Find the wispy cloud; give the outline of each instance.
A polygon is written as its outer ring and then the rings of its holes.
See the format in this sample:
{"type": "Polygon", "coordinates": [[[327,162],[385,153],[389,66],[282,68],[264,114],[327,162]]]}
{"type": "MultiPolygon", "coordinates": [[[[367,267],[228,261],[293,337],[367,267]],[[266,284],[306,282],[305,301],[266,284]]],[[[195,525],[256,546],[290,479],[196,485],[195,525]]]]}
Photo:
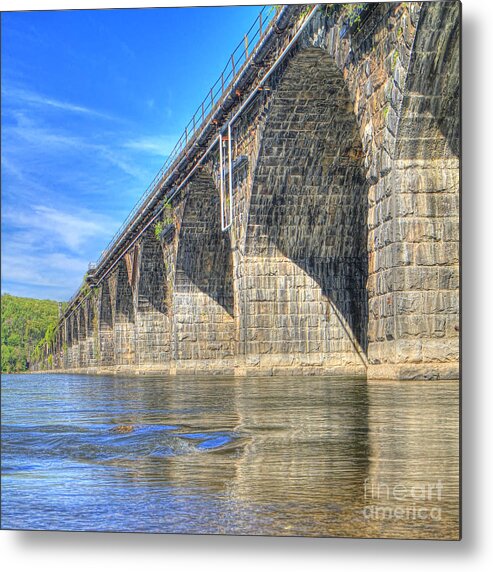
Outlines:
{"type": "Polygon", "coordinates": [[[102,116],[101,112],[79,104],[41,95],[31,89],[9,90],[8,102],[2,101],[2,232],[2,287],[4,291],[19,295],[68,299],[80,284],[89,261],[97,259],[130,209],[143,192],[176,142],[176,136],[142,134],[122,123],[109,124],[96,120],[102,116]]]}
{"type": "Polygon", "coordinates": [[[2,274],[4,274],[4,281],[11,283],[17,283],[39,287],[60,287],[61,279],[63,276],[63,282],[67,284],[67,291],[70,292],[74,290],[80,282],[87,268],[87,261],[80,257],[69,256],[59,253],[54,253],[34,256],[24,253],[22,258],[11,254],[5,254],[2,258],[2,274]]]}
{"type": "MultiPolygon", "coordinates": [[[[24,111],[12,110],[9,114],[13,122],[4,126],[2,136],[2,143],[6,143],[2,148],[2,156],[9,160],[8,154],[14,152],[19,156],[32,160],[34,150],[34,157],[51,155],[59,163],[64,160],[69,152],[78,156],[82,166],[90,164],[99,156],[101,163],[111,164],[132,177],[144,181],[146,176],[145,172],[140,166],[124,149],[133,149],[125,144],[121,145],[117,141],[111,141],[111,134],[106,137],[107,141],[97,141],[93,138],[74,134],[69,131],[61,131],[59,127],[42,124],[41,119],[36,116],[32,117],[24,111]]],[[[101,133],[97,134],[101,137],[101,133]]]]}
{"type": "Polygon", "coordinates": [[[25,292],[30,288],[31,295],[48,288],[63,294],[63,298],[68,298],[79,285],[86,270],[95,238],[104,244],[114,232],[117,223],[106,216],[85,210],[69,212],[42,205],[33,205],[29,211],[20,211],[6,207],[2,213],[2,224],[9,232],[2,242],[2,282],[6,291],[12,290],[14,293],[25,292]]]}
{"type": "Polygon", "coordinates": [[[179,138],[173,134],[172,136],[145,136],[124,142],[122,146],[127,149],[130,149],[162,157],[164,157],[170,154],[179,138]]]}
{"type": "Polygon", "coordinates": [[[103,215],[84,210],[77,213],[68,212],[41,205],[34,205],[27,211],[17,211],[7,207],[2,215],[3,221],[9,224],[15,234],[21,233],[23,240],[23,244],[27,244],[31,248],[37,248],[41,245],[46,245],[56,242],[58,247],[67,249],[76,252],[80,251],[81,247],[91,239],[95,237],[110,237],[115,229],[115,222],[103,215]]]}
{"type": "Polygon", "coordinates": [[[64,111],[96,117],[102,119],[106,119],[114,121],[119,119],[111,115],[85,106],[70,102],[60,100],[41,94],[17,87],[10,87],[8,88],[2,87],[2,97],[6,99],[15,99],[17,103],[22,102],[38,106],[42,106],[64,111]]]}
{"type": "Polygon", "coordinates": [[[40,153],[45,153],[53,148],[66,147],[79,148],[84,144],[83,140],[79,137],[63,133],[57,130],[45,127],[38,121],[33,120],[28,114],[23,111],[16,111],[9,112],[12,123],[4,124],[2,132],[2,143],[6,144],[8,150],[14,148],[19,141],[32,144],[40,153]]]}

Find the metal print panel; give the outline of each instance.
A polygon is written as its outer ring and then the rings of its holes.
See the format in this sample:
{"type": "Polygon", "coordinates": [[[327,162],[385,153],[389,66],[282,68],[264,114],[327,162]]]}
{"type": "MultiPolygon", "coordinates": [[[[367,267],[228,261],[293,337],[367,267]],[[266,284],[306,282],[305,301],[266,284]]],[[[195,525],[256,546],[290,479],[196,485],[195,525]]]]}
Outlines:
{"type": "Polygon", "coordinates": [[[4,260],[2,307],[2,527],[10,529],[112,531],[293,536],[460,539],[459,448],[460,3],[452,1],[16,13],[2,14],[2,188],[4,260]],[[206,47],[197,54],[197,36],[206,47]]]}

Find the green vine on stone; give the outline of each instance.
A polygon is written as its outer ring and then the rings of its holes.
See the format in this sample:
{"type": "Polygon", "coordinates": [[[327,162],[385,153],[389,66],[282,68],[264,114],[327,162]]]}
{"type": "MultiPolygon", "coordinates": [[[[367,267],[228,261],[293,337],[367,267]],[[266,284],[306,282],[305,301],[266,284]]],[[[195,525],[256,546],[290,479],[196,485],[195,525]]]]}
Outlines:
{"type": "Polygon", "coordinates": [[[391,71],[393,72],[395,69],[396,68],[399,56],[399,53],[397,49],[395,49],[394,52],[392,60],[392,64],[391,71]]]}
{"type": "Polygon", "coordinates": [[[164,200],[163,205],[163,221],[165,225],[169,225],[173,224],[173,207],[172,207],[170,199],[168,199],[168,198],[164,200]]]}
{"type": "Polygon", "coordinates": [[[357,3],[353,4],[344,4],[343,6],[346,12],[346,17],[347,25],[352,28],[361,22],[361,15],[368,3],[357,3]]]}
{"type": "Polygon", "coordinates": [[[174,224],[174,213],[172,205],[170,199],[166,198],[163,202],[162,211],[162,220],[157,221],[154,226],[154,233],[157,240],[161,240],[162,235],[165,230],[170,226],[174,224]]]}
{"type": "Polygon", "coordinates": [[[164,223],[161,221],[157,221],[154,226],[154,232],[156,240],[158,240],[159,241],[164,230],[164,223]]]}
{"type": "Polygon", "coordinates": [[[300,20],[306,17],[311,11],[315,5],[313,4],[307,4],[304,9],[300,12],[299,17],[300,20]]]}

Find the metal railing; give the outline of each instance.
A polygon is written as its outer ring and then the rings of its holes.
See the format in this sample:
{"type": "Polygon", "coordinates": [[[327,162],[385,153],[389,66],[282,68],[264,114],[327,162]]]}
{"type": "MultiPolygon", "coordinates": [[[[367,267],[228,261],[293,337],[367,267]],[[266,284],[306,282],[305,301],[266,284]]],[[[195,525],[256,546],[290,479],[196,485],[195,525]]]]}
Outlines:
{"type": "MultiPolygon", "coordinates": [[[[306,9],[298,13],[295,5],[279,6],[264,6],[250,28],[232,54],[218,79],[209,91],[208,95],[199,106],[173,149],[160,170],[106,247],[96,263],[89,263],[89,270],[80,286],[68,302],[65,314],[66,316],[73,312],[73,306],[87,286],[87,275],[96,278],[100,269],[113,254],[126,234],[131,233],[134,226],[138,223],[143,212],[158,199],[163,187],[171,184],[173,175],[185,159],[193,159],[194,147],[201,146],[204,134],[212,123],[217,122],[218,115],[224,107],[233,93],[240,95],[237,90],[242,84],[242,74],[248,71],[248,66],[257,64],[257,59],[262,60],[264,45],[272,35],[283,35],[294,8],[297,18],[294,37],[281,44],[276,50],[281,50],[281,54],[288,48],[309,21],[320,5],[307,5],[306,9]]],[[[282,55],[277,54],[274,66],[280,61],[282,55]]],[[[261,77],[265,78],[270,75],[270,71],[261,77]]],[[[244,105],[251,99],[252,95],[245,100],[244,105]]]]}
{"type": "Polygon", "coordinates": [[[278,6],[264,6],[261,10],[255,21],[231,55],[221,74],[211,88],[208,94],[200,104],[187,125],[178,141],[163,165],[150,184],[117,231],[110,242],[97,261],[95,266],[100,267],[135,217],[143,208],[148,199],[160,190],[161,183],[167,174],[173,170],[174,165],[184,150],[191,145],[207,122],[223,96],[232,86],[236,77],[240,75],[258,43],[260,43],[267,32],[271,27],[282,7],[278,6]]]}
{"type": "MultiPolygon", "coordinates": [[[[134,206],[96,262],[89,263],[89,270],[94,272],[100,267],[116,245],[125,234],[128,228],[136,217],[144,208],[146,203],[160,191],[161,184],[172,171],[184,150],[192,144],[209,120],[220,103],[225,93],[230,90],[236,79],[240,75],[256,49],[272,26],[283,6],[272,6],[263,6],[256,19],[241,41],[231,55],[221,74],[199,106],[186,126],[180,138],[168,156],[165,162],[139,200],[134,206]]],[[[86,282],[85,278],[67,304],[67,312],[77,299],[86,282]]]]}

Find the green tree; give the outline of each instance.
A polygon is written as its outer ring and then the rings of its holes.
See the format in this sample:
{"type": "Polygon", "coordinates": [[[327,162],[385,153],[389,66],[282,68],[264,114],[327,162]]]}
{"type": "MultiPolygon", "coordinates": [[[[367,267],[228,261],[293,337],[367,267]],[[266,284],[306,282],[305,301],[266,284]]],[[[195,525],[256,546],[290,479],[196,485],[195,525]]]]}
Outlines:
{"type": "Polygon", "coordinates": [[[5,293],[1,298],[1,370],[6,373],[26,371],[35,347],[44,339],[46,334],[52,339],[54,334],[58,317],[58,303],[50,300],[41,300],[17,297],[5,293]]]}

